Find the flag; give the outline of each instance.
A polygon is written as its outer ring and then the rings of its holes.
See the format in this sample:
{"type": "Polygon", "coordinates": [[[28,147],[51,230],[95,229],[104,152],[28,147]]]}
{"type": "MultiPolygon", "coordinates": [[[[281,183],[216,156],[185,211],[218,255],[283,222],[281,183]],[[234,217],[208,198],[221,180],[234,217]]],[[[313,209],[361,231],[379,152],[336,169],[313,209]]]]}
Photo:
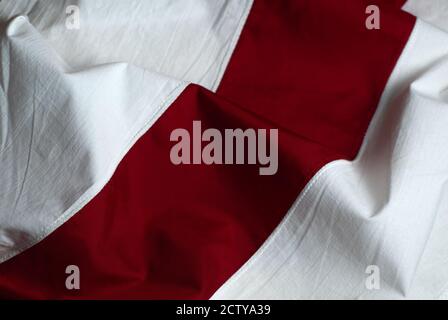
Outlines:
{"type": "Polygon", "coordinates": [[[0,1],[1,42],[0,103],[0,298],[15,299],[435,299],[443,297],[448,283],[448,229],[447,148],[448,28],[444,1],[361,0],[340,1],[320,0],[270,1],[266,0],[106,1],[19,1],[0,1]],[[75,270],[79,277],[71,287],[67,280],[75,270]],[[246,148],[231,145],[240,138],[246,148]]]}

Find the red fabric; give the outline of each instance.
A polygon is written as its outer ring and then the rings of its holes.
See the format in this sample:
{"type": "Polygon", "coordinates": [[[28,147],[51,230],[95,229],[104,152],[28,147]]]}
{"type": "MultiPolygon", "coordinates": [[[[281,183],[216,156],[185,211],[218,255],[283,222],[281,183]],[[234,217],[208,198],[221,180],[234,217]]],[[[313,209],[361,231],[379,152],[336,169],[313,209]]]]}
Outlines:
{"type": "Polygon", "coordinates": [[[259,247],[279,222],[307,182],[325,163],[340,158],[350,159],[355,156],[389,75],[407,40],[413,25],[414,19],[399,10],[400,1],[375,1],[381,8],[381,30],[367,30],[364,25],[366,7],[371,1],[352,0],[350,5],[331,0],[308,0],[286,1],[256,0],[217,95],[195,85],[189,86],[170,108],[127,154],[109,183],[89,204],[63,226],[37,245],[0,266],[0,298],[209,298],[259,247]],[[259,176],[257,166],[237,165],[172,165],[169,158],[171,143],[168,139],[173,128],[185,128],[191,131],[193,120],[201,120],[203,128],[279,128],[279,170],[275,176],[259,176]],[[65,267],[71,264],[79,265],[81,273],[81,291],[70,291],[65,288],[65,267]]]}

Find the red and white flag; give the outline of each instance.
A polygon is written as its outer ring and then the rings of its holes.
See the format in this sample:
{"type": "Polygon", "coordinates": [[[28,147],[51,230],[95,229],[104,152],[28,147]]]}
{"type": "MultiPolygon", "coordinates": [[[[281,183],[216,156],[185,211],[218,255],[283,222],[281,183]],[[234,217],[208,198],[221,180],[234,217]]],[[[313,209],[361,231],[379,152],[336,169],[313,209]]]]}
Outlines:
{"type": "Polygon", "coordinates": [[[188,299],[443,299],[448,285],[448,32],[448,3],[443,0],[352,0],[346,2],[327,0],[262,0],[102,1],[5,0],[0,2],[0,298],[51,299],[100,299],[107,298],[188,299]],[[81,282],[66,283],[72,271],[81,274],[81,282]]]}

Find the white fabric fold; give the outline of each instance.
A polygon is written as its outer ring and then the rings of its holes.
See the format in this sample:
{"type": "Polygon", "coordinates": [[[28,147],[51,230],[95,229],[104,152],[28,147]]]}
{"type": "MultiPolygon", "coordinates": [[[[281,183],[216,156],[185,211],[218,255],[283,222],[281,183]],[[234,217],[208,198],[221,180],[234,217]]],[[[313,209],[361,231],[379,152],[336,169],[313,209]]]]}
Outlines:
{"type": "Polygon", "coordinates": [[[106,64],[75,72],[57,55],[25,17],[19,16],[8,25],[5,36],[1,41],[2,68],[0,94],[1,136],[0,166],[0,261],[3,261],[39,240],[62,223],[95,195],[105,184],[124,155],[140,135],[144,133],[185,87],[186,83],[124,63],[106,64]]]}
{"type": "Polygon", "coordinates": [[[403,5],[403,10],[408,12],[422,20],[435,26],[443,30],[448,32],[448,1],[444,0],[409,0],[403,5]]]}
{"type": "Polygon", "coordinates": [[[202,0],[159,0],[155,1],[139,0],[57,0],[18,0],[0,2],[0,21],[7,21],[17,15],[27,15],[31,23],[42,35],[53,49],[74,69],[79,70],[100,64],[120,62],[124,62],[181,80],[198,84],[214,91],[218,85],[233,51],[251,7],[253,0],[216,0],[212,1],[202,0]]]}
{"type": "Polygon", "coordinates": [[[436,298],[442,294],[448,282],[448,148],[448,35],[431,25],[418,21],[406,47],[389,80],[358,157],[353,161],[340,160],[327,165],[312,179],[276,230],[248,262],[214,294],[213,299],[369,299],[436,298]],[[379,287],[366,285],[373,270],[379,270],[379,287]]]}

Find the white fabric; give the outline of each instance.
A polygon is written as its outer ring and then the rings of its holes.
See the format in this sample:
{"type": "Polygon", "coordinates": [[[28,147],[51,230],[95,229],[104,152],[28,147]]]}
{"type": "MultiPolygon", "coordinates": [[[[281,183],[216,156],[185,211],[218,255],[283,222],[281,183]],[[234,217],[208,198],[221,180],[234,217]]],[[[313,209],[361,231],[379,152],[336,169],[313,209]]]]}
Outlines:
{"type": "Polygon", "coordinates": [[[403,11],[404,10],[423,20],[436,26],[440,28],[445,31],[448,31],[448,0],[408,0],[403,7],[403,11]]]}
{"type": "Polygon", "coordinates": [[[0,45],[1,64],[0,75],[0,262],[8,259],[39,241],[67,220],[99,192],[112,175],[118,164],[132,145],[158,118],[161,114],[182,91],[188,82],[195,82],[213,90],[219,83],[251,6],[251,1],[230,0],[226,1],[193,0],[187,1],[132,1],[110,0],[80,1],[0,1],[1,40],[0,45]],[[80,30],[68,30],[65,26],[65,7],[74,3],[80,7],[80,30]],[[28,14],[30,18],[20,16],[5,22],[18,14],[28,14]]]}
{"type": "Polygon", "coordinates": [[[252,0],[160,0],[154,1],[138,0],[16,0],[0,2],[0,21],[5,21],[17,15],[27,15],[31,23],[42,35],[48,43],[73,69],[78,70],[105,63],[126,62],[145,69],[168,75],[173,78],[199,84],[214,91],[218,85],[238,39],[252,4],[252,0]],[[71,23],[73,15],[67,15],[67,8],[74,5],[79,8],[79,29],[68,29],[66,25],[71,23]]]}
{"type": "Polygon", "coordinates": [[[367,299],[438,298],[448,283],[448,67],[448,34],[422,21],[418,21],[407,45],[387,84],[375,117],[370,126],[362,148],[356,160],[351,162],[342,160],[328,164],[311,180],[280,225],[266,242],[246,264],[214,294],[213,299],[367,299]],[[365,285],[369,275],[365,271],[369,265],[379,266],[380,290],[370,289],[365,285]]]}

